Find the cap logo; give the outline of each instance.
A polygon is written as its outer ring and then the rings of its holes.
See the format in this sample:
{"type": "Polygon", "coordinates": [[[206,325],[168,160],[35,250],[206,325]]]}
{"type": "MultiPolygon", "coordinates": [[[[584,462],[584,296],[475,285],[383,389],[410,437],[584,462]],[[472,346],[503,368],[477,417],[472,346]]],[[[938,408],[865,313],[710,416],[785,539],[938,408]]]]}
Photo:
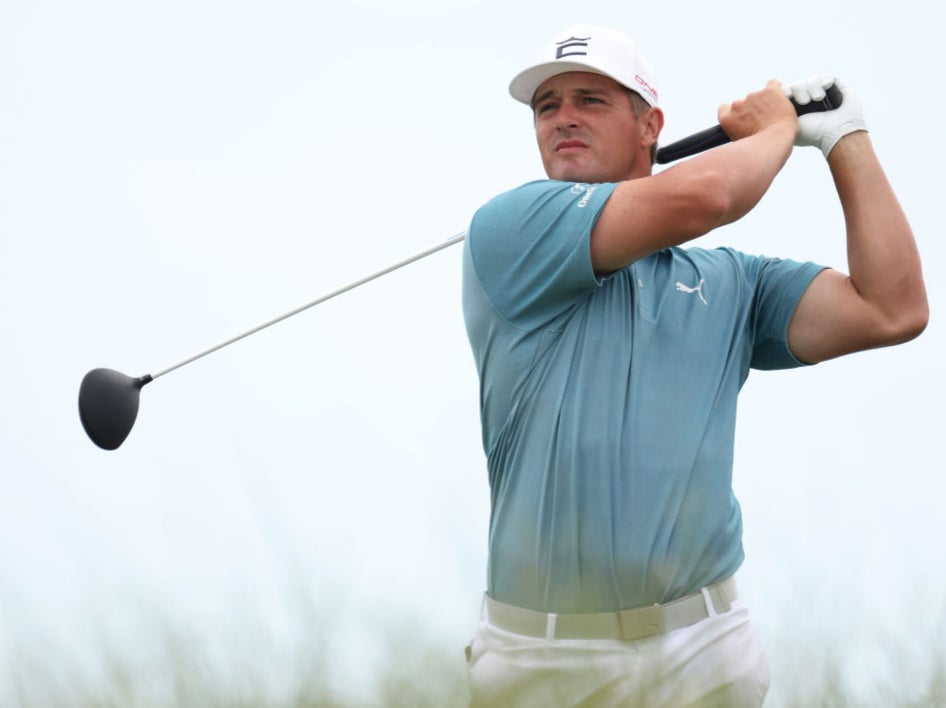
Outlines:
{"type": "Polygon", "coordinates": [[[584,38],[577,38],[573,36],[566,40],[557,43],[556,55],[556,59],[561,59],[570,56],[586,56],[588,51],[578,51],[582,48],[587,48],[590,37],[584,38]]]}
{"type": "Polygon", "coordinates": [[[656,100],[658,96],[657,90],[646,81],[640,74],[636,74],[635,77],[636,82],[646,91],[652,95],[656,100]]]}

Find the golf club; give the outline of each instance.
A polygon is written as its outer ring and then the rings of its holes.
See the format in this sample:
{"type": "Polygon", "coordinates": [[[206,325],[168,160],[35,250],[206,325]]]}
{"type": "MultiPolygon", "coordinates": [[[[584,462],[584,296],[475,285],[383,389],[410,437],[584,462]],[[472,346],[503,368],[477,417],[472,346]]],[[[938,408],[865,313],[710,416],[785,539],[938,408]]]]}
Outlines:
{"type": "MultiPolygon", "coordinates": [[[[656,157],[656,164],[666,164],[730,142],[730,139],[719,125],[691,135],[667,146],[658,149],[656,157]]],[[[822,112],[838,108],[843,102],[843,94],[835,83],[827,88],[825,98],[819,101],[812,101],[804,105],[800,105],[791,99],[798,116],[814,112],[822,112]]]]}
{"type": "Polygon", "coordinates": [[[140,392],[143,386],[164,375],[312,307],[465,240],[466,232],[461,232],[438,244],[414,255],[399,261],[321,296],[154,373],[134,378],[112,369],[102,368],[93,369],[84,376],[80,386],[78,401],[80,420],[89,438],[102,449],[115,450],[125,441],[135,422],[140,404],[140,392]]]}
{"type": "MultiPolygon", "coordinates": [[[[116,450],[128,436],[136,420],[143,386],[168,373],[312,307],[462,241],[466,238],[466,232],[461,232],[438,244],[330,292],[156,372],[134,378],[112,369],[99,368],[89,371],[81,382],[78,401],[80,419],[87,434],[94,443],[104,450],[116,450]]],[[[730,141],[719,125],[700,132],[658,150],[656,162],[662,164],[690,156],[730,141]]],[[[801,106],[793,101],[798,115],[837,108],[844,98],[836,85],[826,88],[826,98],[801,106]]]]}

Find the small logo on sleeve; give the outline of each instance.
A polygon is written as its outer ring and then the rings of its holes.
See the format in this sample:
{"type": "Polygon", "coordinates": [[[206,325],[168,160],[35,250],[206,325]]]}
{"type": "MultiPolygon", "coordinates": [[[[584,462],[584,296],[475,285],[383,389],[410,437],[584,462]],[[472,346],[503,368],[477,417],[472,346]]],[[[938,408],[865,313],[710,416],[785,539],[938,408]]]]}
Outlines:
{"type": "Polygon", "coordinates": [[[579,208],[584,208],[589,202],[591,196],[599,185],[590,185],[582,183],[577,183],[572,186],[570,192],[574,195],[582,195],[582,198],[577,202],[576,206],[579,208]]]}

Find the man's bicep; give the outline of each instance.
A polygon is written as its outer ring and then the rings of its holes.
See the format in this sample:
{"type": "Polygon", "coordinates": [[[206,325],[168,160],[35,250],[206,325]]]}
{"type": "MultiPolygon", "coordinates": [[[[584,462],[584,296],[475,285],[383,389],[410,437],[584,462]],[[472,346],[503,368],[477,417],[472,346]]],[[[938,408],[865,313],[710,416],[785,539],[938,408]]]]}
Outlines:
{"type": "Polygon", "coordinates": [[[680,175],[668,172],[623,182],[617,185],[604,206],[591,233],[591,258],[595,273],[608,273],[616,271],[650,254],[672,246],[676,246],[706,233],[719,224],[723,206],[709,185],[689,175],[680,175]]]}
{"type": "Polygon", "coordinates": [[[788,334],[788,345],[794,356],[803,362],[813,364],[847,354],[879,346],[883,343],[877,335],[880,325],[877,314],[859,294],[848,276],[836,270],[826,269],[819,273],[811,282],[800,299],[789,325],[788,334]]]}

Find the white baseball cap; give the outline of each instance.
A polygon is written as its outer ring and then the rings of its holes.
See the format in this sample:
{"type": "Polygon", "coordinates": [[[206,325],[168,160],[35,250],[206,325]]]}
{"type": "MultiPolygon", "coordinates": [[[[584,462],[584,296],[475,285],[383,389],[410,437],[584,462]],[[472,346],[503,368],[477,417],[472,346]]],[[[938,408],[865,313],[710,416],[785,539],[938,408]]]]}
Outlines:
{"type": "Polygon", "coordinates": [[[655,107],[659,104],[654,73],[650,65],[627,35],[618,31],[593,25],[581,24],[562,31],[547,45],[539,56],[536,63],[515,76],[509,85],[509,93],[517,100],[530,106],[536,90],[544,81],[558,74],[574,71],[585,71],[605,75],[639,94],[651,106],[655,107]]]}

